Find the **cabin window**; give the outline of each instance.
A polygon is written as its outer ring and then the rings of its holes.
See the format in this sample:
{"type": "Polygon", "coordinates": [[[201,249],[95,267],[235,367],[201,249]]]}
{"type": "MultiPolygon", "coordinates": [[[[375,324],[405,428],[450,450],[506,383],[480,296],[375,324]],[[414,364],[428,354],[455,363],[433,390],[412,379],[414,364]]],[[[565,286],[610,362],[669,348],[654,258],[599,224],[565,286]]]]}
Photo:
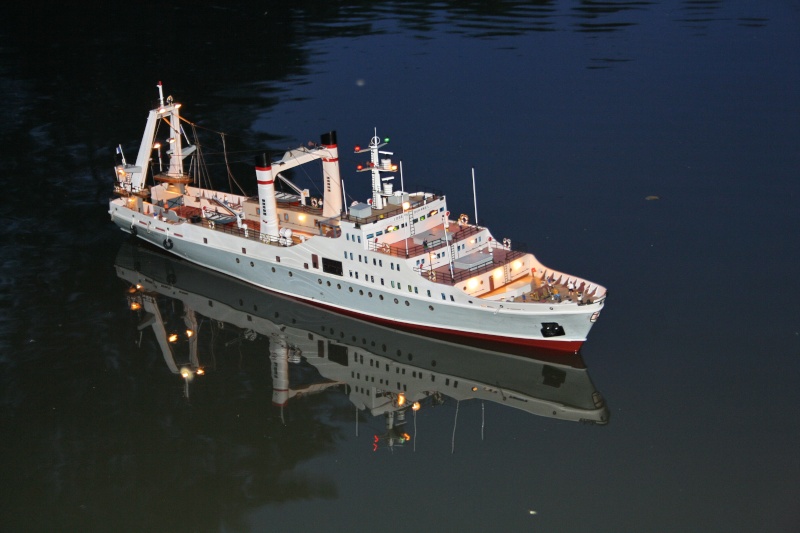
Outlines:
{"type": "Polygon", "coordinates": [[[427,290],[427,296],[430,297],[431,297],[431,291],[429,290],[427,290]]]}
{"type": "Polygon", "coordinates": [[[383,235],[383,231],[377,231],[376,236],[380,236],[383,235]]]}
{"type": "Polygon", "coordinates": [[[326,258],[322,258],[322,267],[324,272],[341,276],[343,275],[343,267],[341,262],[334,260],[326,258]]]}
{"type": "Polygon", "coordinates": [[[304,268],[307,269],[309,268],[308,263],[304,263],[304,268]]]}
{"type": "Polygon", "coordinates": [[[289,217],[288,213],[284,213],[284,221],[289,221],[289,217]]]}
{"type": "Polygon", "coordinates": [[[279,264],[280,260],[280,256],[276,256],[276,262],[278,262],[279,264]]]}
{"type": "Polygon", "coordinates": [[[361,236],[359,236],[361,235],[357,236],[357,239],[358,243],[361,243],[361,236]]]}
{"type": "Polygon", "coordinates": [[[441,296],[443,300],[446,300],[446,296],[445,293],[441,293],[441,296]]]}
{"type": "Polygon", "coordinates": [[[318,261],[318,255],[316,254],[312,254],[312,264],[313,268],[317,269],[319,268],[318,261]]]}
{"type": "Polygon", "coordinates": [[[374,234],[369,234],[365,237],[369,240],[372,240],[370,239],[374,238],[374,234]]]}
{"type": "Polygon", "coordinates": [[[245,254],[246,254],[246,248],[244,247],[242,247],[242,253],[245,254]]]}
{"type": "Polygon", "coordinates": [[[204,244],[207,244],[207,238],[204,237],[203,240],[204,244]]]}

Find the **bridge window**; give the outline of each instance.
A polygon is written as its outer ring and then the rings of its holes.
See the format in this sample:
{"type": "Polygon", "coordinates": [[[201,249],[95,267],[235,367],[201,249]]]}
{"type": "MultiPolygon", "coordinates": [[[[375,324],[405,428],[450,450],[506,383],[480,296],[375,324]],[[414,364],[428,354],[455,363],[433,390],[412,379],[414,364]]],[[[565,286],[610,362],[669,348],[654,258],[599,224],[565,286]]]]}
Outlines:
{"type": "Polygon", "coordinates": [[[343,269],[342,262],[326,258],[322,258],[322,266],[324,272],[341,276],[343,275],[343,269]]]}

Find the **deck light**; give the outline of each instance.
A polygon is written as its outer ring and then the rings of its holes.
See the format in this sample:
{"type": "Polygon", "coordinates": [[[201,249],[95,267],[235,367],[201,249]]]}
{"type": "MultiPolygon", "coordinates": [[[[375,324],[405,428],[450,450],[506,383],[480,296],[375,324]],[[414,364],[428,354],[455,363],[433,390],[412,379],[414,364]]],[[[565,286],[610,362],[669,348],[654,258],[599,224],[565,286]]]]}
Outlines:
{"type": "Polygon", "coordinates": [[[397,398],[397,405],[398,407],[402,407],[406,402],[406,398],[404,394],[400,393],[397,398]]]}
{"type": "Polygon", "coordinates": [[[173,333],[174,334],[169,335],[168,340],[171,343],[173,343],[177,341],[178,339],[178,335],[173,333]]]}
{"type": "Polygon", "coordinates": [[[414,411],[418,411],[421,407],[420,403],[418,402],[414,402],[412,405],[412,410],[414,411]]]}

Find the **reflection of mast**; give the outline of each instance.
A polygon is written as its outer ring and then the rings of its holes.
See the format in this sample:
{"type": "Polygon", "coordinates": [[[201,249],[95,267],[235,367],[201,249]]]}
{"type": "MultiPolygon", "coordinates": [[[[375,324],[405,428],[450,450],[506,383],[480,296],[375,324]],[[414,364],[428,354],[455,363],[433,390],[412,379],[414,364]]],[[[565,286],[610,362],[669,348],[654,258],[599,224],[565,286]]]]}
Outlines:
{"type": "Polygon", "coordinates": [[[197,317],[192,309],[186,309],[183,318],[185,328],[185,337],[181,338],[178,333],[168,333],[164,318],[154,295],[141,291],[141,285],[137,284],[128,294],[129,305],[132,310],[140,310],[144,315],[138,326],[138,330],[142,331],[148,327],[152,328],[164,360],[171,372],[180,375],[185,381],[184,395],[188,398],[189,394],[189,384],[195,375],[201,375],[205,372],[200,365],[198,354],[197,317]],[[185,340],[188,346],[189,364],[180,366],[177,362],[174,347],[179,340],[185,340]]]}

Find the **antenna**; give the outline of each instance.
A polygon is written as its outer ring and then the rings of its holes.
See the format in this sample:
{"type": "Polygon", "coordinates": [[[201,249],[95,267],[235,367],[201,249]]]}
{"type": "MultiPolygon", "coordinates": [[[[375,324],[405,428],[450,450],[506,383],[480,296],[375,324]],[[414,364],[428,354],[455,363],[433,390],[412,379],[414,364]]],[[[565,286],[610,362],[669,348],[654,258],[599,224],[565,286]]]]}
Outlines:
{"type": "Polygon", "coordinates": [[[478,225],[477,202],[476,196],[475,175],[475,170],[473,166],[472,170],[472,174],[473,196],[474,205],[475,219],[475,223],[476,227],[478,225]]]}

